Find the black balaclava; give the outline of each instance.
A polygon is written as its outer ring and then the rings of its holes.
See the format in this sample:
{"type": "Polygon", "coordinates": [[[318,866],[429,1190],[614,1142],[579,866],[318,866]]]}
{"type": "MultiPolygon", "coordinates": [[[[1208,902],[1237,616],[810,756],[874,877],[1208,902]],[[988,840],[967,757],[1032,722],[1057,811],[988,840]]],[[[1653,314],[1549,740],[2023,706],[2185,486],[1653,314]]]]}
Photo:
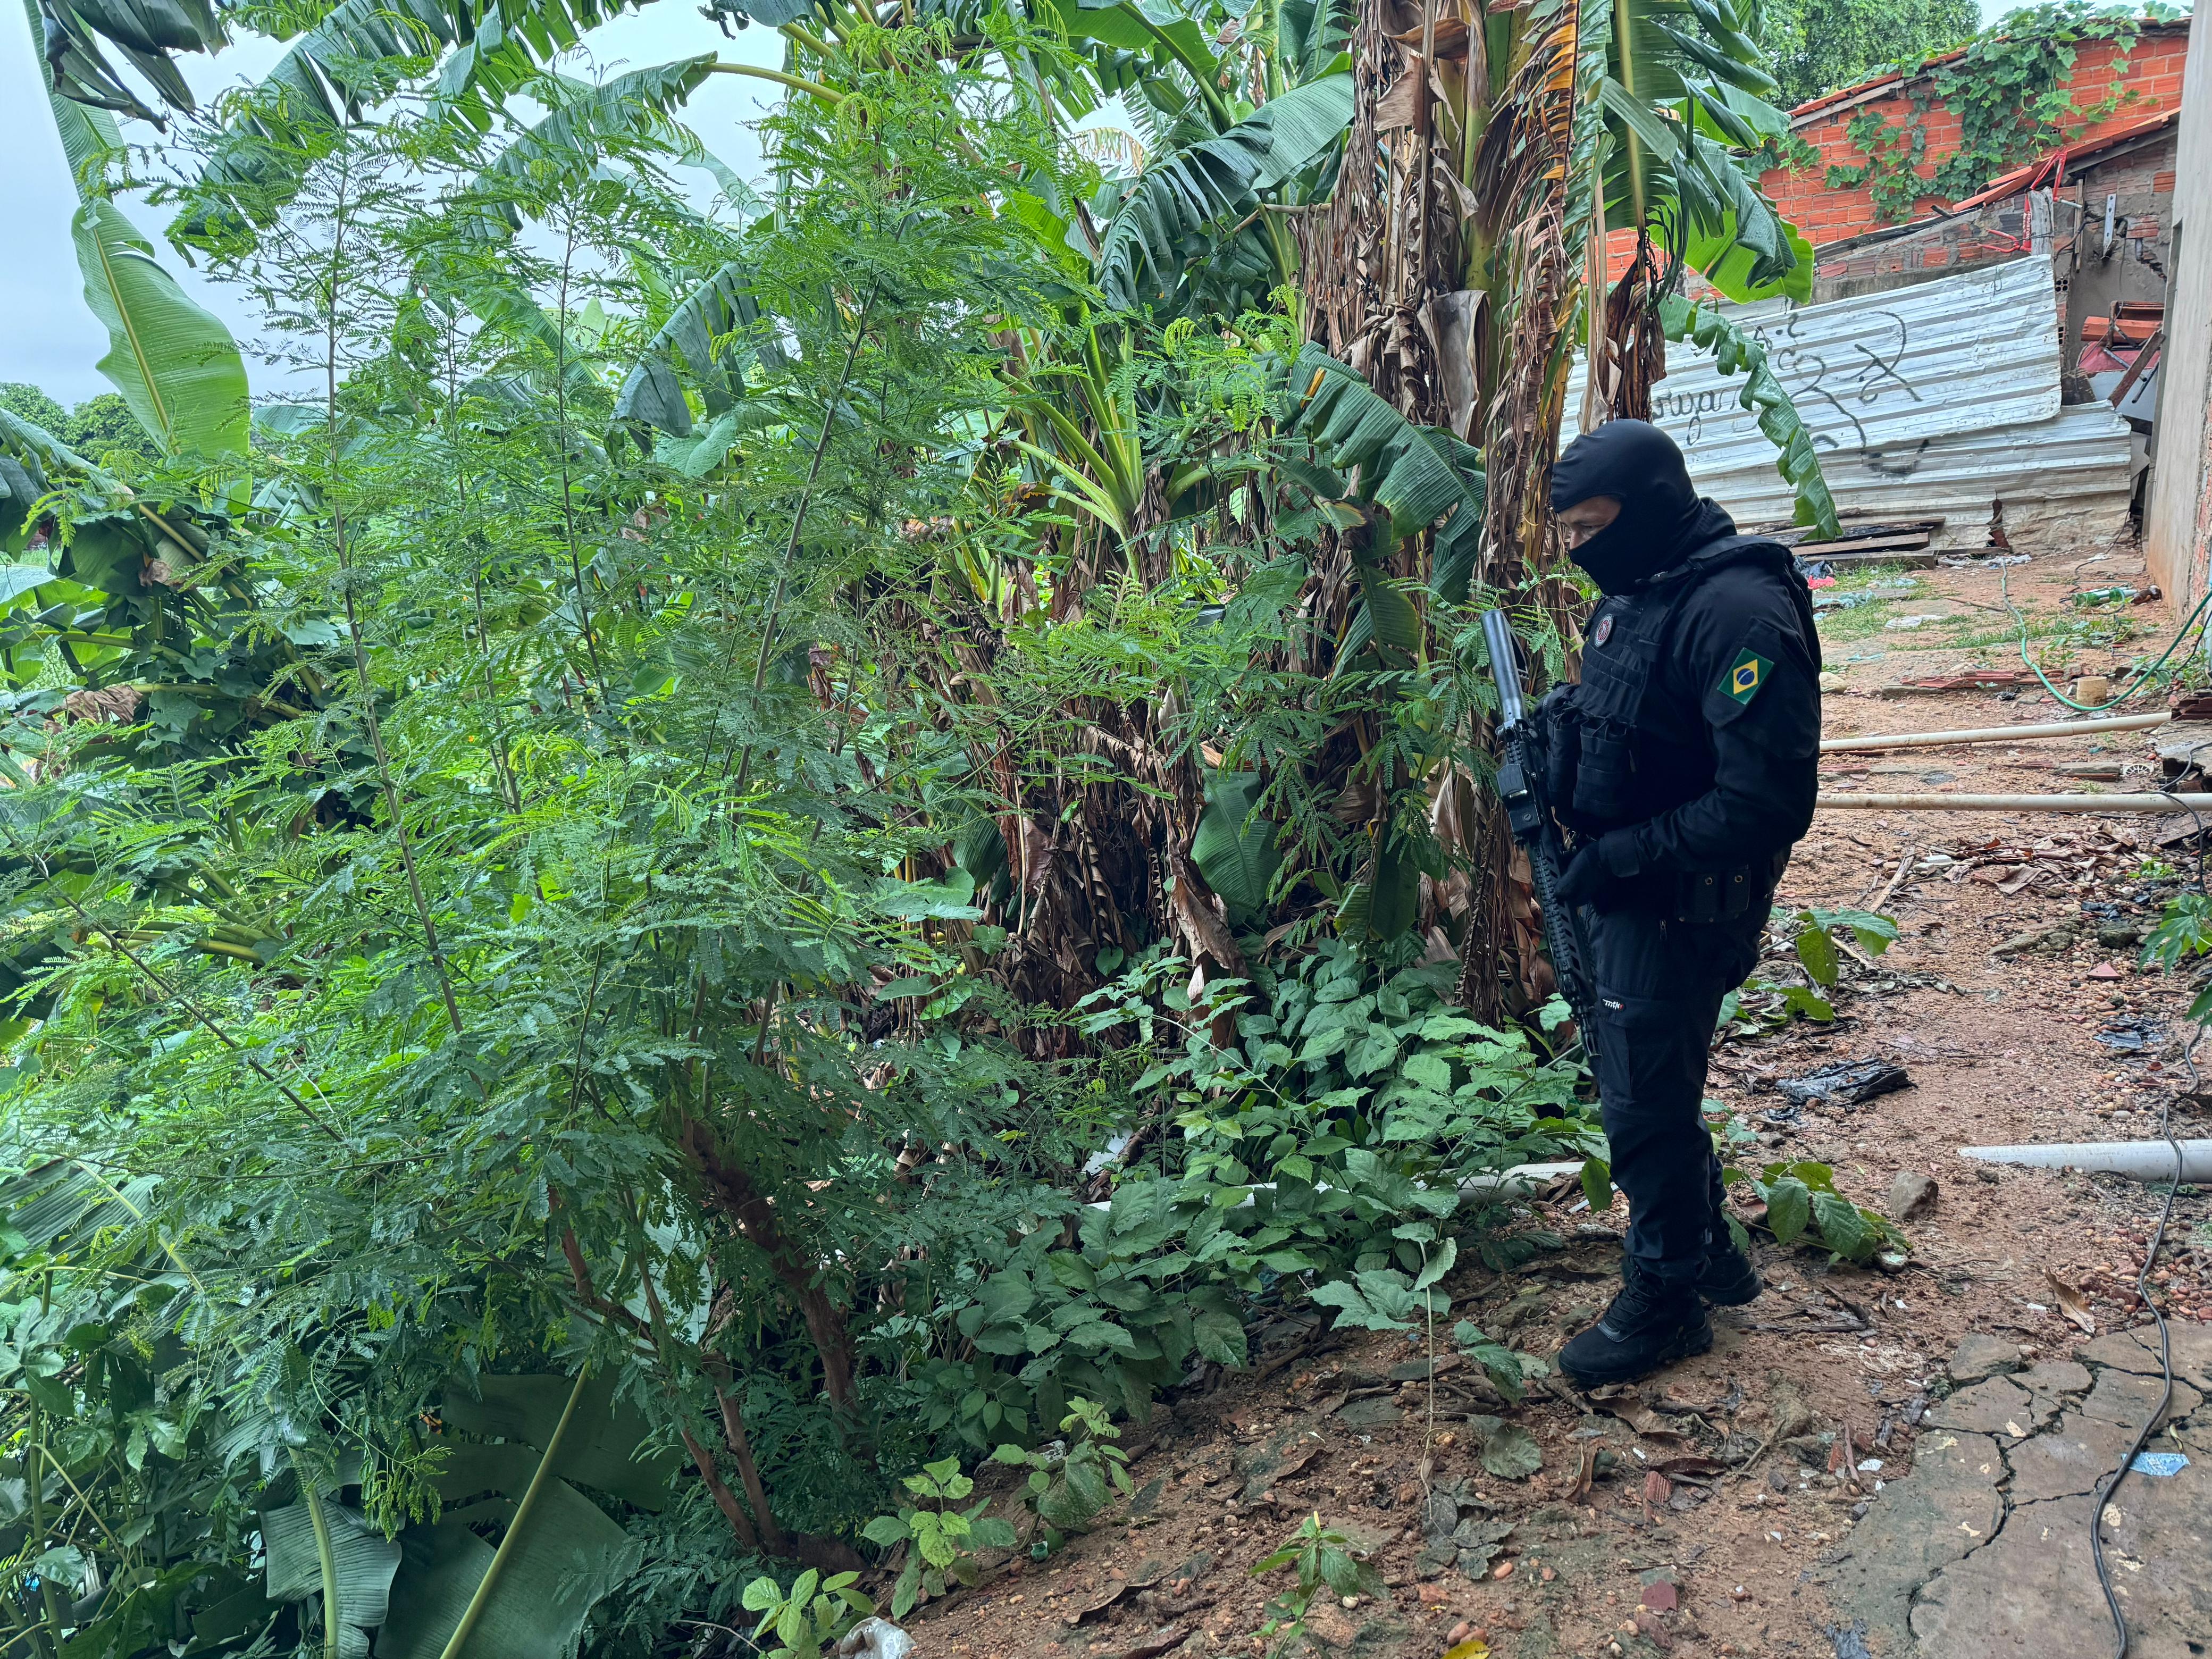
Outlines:
{"type": "Polygon", "coordinates": [[[1679,564],[1702,544],[1734,532],[1734,524],[1720,507],[1698,497],[1679,447],[1663,430],[1646,422],[1620,418],[1577,438],[1564,450],[1552,470],[1551,503],[1555,513],[1598,496],[1610,496],[1620,501],[1621,511],[1613,522],[1569,554],[1607,595],[1620,594],[1679,564]]]}

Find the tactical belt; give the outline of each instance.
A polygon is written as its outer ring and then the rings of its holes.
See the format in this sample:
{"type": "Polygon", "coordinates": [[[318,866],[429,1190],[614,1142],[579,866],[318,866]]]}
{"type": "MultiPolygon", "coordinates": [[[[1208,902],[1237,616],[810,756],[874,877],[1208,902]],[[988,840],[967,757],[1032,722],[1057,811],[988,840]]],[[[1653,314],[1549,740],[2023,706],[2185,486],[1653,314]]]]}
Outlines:
{"type": "Polygon", "coordinates": [[[1674,920],[1691,923],[1712,923],[1735,918],[1757,907],[1763,910],[1770,902],[1790,856],[1786,848],[1768,859],[1716,872],[1651,872],[1644,878],[1656,907],[1674,920]]]}

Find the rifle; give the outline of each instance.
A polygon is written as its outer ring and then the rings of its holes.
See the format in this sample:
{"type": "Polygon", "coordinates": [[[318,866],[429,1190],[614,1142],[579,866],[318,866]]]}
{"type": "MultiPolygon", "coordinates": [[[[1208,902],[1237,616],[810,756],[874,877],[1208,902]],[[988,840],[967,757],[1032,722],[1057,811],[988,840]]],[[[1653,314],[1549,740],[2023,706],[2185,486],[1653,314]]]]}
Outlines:
{"type": "Polygon", "coordinates": [[[1595,1057],[1592,1012],[1596,1000],[1589,972],[1590,954],[1581,915],[1555,897],[1565,856],[1563,836],[1544,792],[1544,769],[1524,697],[1516,644],[1504,611],[1492,608],[1483,614],[1482,625],[1502,708],[1498,733],[1503,749],[1495,782],[1515,839],[1527,853],[1558,989],[1573,1014],[1584,1049],[1595,1057]]]}

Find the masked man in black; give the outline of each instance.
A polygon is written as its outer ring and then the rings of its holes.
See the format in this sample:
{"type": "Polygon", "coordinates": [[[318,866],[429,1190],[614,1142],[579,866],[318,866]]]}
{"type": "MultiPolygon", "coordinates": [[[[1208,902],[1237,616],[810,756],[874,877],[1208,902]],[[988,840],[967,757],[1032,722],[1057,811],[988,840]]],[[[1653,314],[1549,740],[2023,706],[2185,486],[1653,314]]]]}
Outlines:
{"type": "Polygon", "coordinates": [[[1622,419],[1571,443],[1554,466],[1550,495],[1571,555],[1604,594],[1584,633],[1581,680],[1545,700],[1552,799],[1577,842],[1559,887],[1559,902],[1586,907],[1596,1001],[1590,1033],[1613,1178],[1630,1200],[1624,1287],[1597,1324],[1571,1340],[1559,1356],[1565,1373],[1584,1388],[1632,1379],[1710,1347],[1713,1336],[1704,1304],[1741,1305],[1760,1294],[1760,1279],[1726,1225],[1718,1161],[1701,1113],[1708,1050],[1723,998],[1755,964],[1776,883],[1814,813],[1820,728],[1819,652],[1809,592],[1788,550],[1770,539],[1737,535],[1729,514],[1696,493],[1675,443],[1650,423],[1622,419]]]}

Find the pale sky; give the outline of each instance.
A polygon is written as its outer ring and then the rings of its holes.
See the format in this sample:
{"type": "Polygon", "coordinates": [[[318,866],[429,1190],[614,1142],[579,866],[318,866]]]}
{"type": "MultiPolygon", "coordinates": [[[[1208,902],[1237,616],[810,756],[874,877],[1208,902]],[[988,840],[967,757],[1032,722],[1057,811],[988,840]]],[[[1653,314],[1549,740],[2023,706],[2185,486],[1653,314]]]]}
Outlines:
{"type": "MultiPolygon", "coordinates": [[[[0,26],[0,218],[15,226],[12,246],[0,270],[0,381],[31,381],[68,406],[112,387],[94,366],[107,347],[105,333],[86,307],[68,228],[76,198],[46,104],[26,19],[10,4],[0,26]]],[[[713,50],[727,60],[774,67],[781,62],[781,37],[758,25],[726,41],[689,0],[659,0],[614,21],[586,37],[592,58],[608,71],[647,65],[713,50]]],[[[713,76],[690,102],[689,121],[705,143],[743,177],[756,176],[760,149],[750,128],[777,90],[769,84],[738,76],[713,76]]],[[[284,51],[279,43],[249,36],[216,58],[183,53],[177,59],[197,97],[204,99],[231,85],[263,76],[284,51]]],[[[275,377],[252,356],[260,322],[236,295],[205,282],[166,251],[164,260],[194,295],[225,319],[248,352],[248,368],[257,391],[272,390],[275,377]]],[[[141,203],[132,203],[131,217],[151,235],[159,229],[155,216],[141,203]]],[[[1981,0],[1985,21],[2014,9],[2016,0],[1981,0]]],[[[126,137],[143,141],[151,130],[126,125],[126,137]]]]}
{"type": "MultiPolygon", "coordinates": [[[[0,220],[15,226],[9,255],[0,261],[0,381],[30,381],[67,406],[113,388],[95,366],[107,348],[106,335],[86,307],[69,228],[76,201],[21,8],[0,4],[0,220]]],[[[714,51],[726,61],[780,67],[783,41],[773,31],[757,25],[726,40],[690,0],[660,0],[588,34],[589,58],[563,65],[577,74],[588,61],[611,73],[714,51]]],[[[708,147],[742,177],[754,179],[761,167],[760,149],[750,126],[781,92],[771,82],[715,75],[691,99],[686,119],[708,147]]],[[[252,355],[260,320],[240,295],[204,280],[160,240],[163,216],[136,198],[125,205],[135,223],[155,240],[165,264],[196,297],[222,318],[246,350],[248,374],[257,392],[275,389],[277,377],[252,355]]],[[[179,54],[176,59],[198,99],[263,76],[283,54],[283,44],[248,36],[218,55],[179,54]]],[[[125,123],[125,139],[143,143],[155,136],[149,127],[125,123]]]]}

